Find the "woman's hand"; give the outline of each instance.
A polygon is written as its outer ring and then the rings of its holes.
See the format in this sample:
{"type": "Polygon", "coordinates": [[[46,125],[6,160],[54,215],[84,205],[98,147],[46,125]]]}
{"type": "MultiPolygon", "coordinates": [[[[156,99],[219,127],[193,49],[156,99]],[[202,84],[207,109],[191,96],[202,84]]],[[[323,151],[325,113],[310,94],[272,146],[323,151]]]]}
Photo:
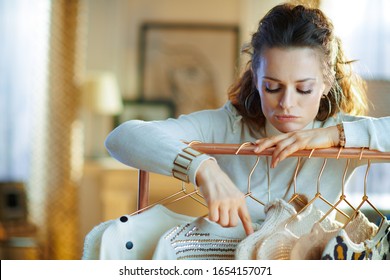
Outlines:
{"type": "Polygon", "coordinates": [[[275,147],[272,157],[271,164],[271,168],[276,168],[277,164],[298,150],[309,149],[326,148],[339,145],[339,138],[337,126],[331,126],[331,127],[303,130],[286,133],[274,136],[268,138],[260,139],[254,143],[259,146],[253,151],[258,154],[264,150],[271,147],[275,147]]]}
{"type": "Polygon", "coordinates": [[[253,230],[250,216],[246,205],[245,196],[234,184],[224,171],[223,172],[215,160],[207,160],[201,164],[197,172],[196,178],[198,186],[208,205],[209,211],[209,219],[220,224],[221,226],[228,227],[232,227],[237,226],[239,218],[241,220],[245,231],[247,235],[252,234],[253,230]]]}

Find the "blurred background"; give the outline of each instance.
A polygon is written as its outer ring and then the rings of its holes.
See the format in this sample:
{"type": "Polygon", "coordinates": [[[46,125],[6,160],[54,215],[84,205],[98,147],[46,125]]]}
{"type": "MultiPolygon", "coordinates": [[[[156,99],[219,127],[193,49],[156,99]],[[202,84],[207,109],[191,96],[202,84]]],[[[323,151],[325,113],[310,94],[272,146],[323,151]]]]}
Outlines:
{"type": "MultiPolygon", "coordinates": [[[[0,0],[0,259],[80,259],[85,235],[100,223],[135,211],[137,206],[137,189],[138,171],[117,162],[109,157],[104,147],[105,136],[118,124],[129,119],[163,119],[199,109],[216,108],[225,103],[227,89],[247,60],[239,54],[240,46],[249,40],[260,19],[271,7],[285,1],[269,0],[0,0]]],[[[369,115],[377,117],[390,115],[390,19],[386,13],[390,8],[390,2],[385,0],[305,0],[300,2],[321,8],[332,20],[350,59],[356,59],[355,68],[368,82],[369,96],[371,102],[369,115]]],[[[390,170],[388,164],[379,164],[371,167],[368,179],[369,193],[377,207],[386,212],[390,206],[390,170]]],[[[151,201],[155,201],[182,187],[178,181],[164,176],[151,175],[151,201]]],[[[191,199],[184,204],[171,205],[173,210],[196,216],[207,213],[207,209],[191,199]]],[[[349,195],[361,198],[365,168],[355,174],[348,187],[349,195]]]]}

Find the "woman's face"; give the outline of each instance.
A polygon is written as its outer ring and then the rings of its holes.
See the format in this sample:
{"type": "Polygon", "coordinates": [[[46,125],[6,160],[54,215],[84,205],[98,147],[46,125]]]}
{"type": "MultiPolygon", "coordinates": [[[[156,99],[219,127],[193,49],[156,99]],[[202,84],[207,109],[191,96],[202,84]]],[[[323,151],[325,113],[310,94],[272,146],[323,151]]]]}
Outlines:
{"type": "Polygon", "coordinates": [[[323,77],[319,56],[315,49],[301,47],[296,48],[268,48],[263,51],[257,71],[257,86],[260,96],[262,106],[262,110],[266,118],[275,128],[284,133],[303,129],[305,127],[314,120],[318,112],[321,96],[328,93],[323,77]]]}

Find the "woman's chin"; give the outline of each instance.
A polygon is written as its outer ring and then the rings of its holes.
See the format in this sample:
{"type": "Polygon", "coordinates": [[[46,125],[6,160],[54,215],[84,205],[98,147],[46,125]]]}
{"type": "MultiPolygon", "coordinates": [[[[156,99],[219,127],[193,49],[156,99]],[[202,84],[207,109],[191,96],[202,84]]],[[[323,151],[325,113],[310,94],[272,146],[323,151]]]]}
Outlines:
{"type": "Polygon", "coordinates": [[[287,133],[297,131],[303,129],[302,125],[294,123],[285,123],[283,124],[279,124],[277,127],[276,125],[276,129],[283,133],[287,133]]]}

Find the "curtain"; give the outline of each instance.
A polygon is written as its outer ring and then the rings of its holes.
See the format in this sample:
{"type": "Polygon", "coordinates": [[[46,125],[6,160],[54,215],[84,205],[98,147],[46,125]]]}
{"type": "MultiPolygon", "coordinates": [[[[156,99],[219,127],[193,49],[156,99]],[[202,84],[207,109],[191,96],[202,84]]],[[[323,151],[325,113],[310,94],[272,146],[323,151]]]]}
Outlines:
{"type": "Polygon", "coordinates": [[[83,0],[52,0],[50,34],[50,41],[48,85],[46,95],[46,103],[41,104],[48,109],[42,109],[43,114],[34,143],[33,155],[32,174],[29,186],[29,198],[30,204],[29,211],[32,222],[38,227],[38,239],[43,249],[42,259],[80,259],[81,253],[78,232],[78,189],[82,171],[83,155],[80,120],[79,121],[80,86],[84,69],[83,45],[84,40],[85,12],[83,0]]]}
{"type": "Polygon", "coordinates": [[[49,23],[50,1],[14,0],[16,1],[0,1],[0,110],[1,114],[0,121],[0,181],[26,181],[30,174],[30,169],[32,141],[35,126],[39,117],[38,104],[43,101],[46,81],[47,68],[48,35],[49,23]]]}

